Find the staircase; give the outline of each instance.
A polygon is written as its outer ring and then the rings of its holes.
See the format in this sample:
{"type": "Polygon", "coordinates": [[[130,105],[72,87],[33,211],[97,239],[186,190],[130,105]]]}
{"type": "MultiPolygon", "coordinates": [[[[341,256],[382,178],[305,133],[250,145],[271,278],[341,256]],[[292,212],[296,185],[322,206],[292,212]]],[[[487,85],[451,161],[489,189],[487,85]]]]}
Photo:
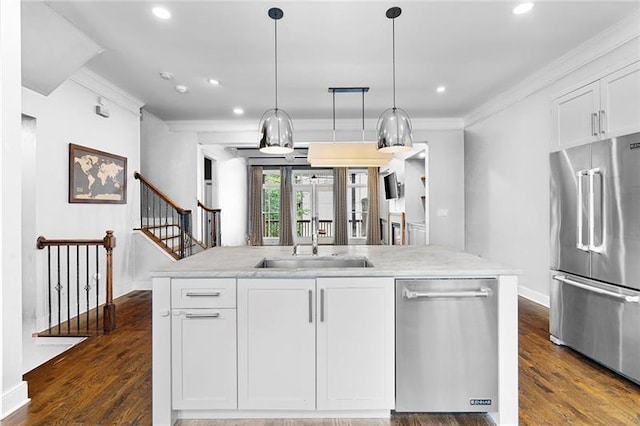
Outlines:
{"type": "Polygon", "coordinates": [[[205,246],[192,235],[192,215],[191,210],[183,209],[174,201],[161,191],[147,179],[136,171],[133,176],[140,181],[140,226],[139,230],[174,258],[179,260],[205,250],[205,246]]]}

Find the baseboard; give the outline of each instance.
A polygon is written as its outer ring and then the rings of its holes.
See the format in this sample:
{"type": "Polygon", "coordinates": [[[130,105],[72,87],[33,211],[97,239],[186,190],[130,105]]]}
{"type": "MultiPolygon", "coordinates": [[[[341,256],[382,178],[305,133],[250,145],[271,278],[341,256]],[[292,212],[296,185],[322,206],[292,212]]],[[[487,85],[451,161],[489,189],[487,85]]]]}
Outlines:
{"type": "Polygon", "coordinates": [[[135,281],[133,286],[133,290],[152,290],[152,285],[151,281],[135,281]]]}
{"type": "Polygon", "coordinates": [[[20,408],[29,402],[30,400],[28,397],[28,387],[27,382],[23,381],[16,386],[7,392],[2,395],[2,412],[0,416],[0,420],[6,417],[20,408]]]}
{"type": "Polygon", "coordinates": [[[529,300],[548,308],[550,307],[550,296],[531,289],[523,286],[519,286],[519,295],[529,300]]]}

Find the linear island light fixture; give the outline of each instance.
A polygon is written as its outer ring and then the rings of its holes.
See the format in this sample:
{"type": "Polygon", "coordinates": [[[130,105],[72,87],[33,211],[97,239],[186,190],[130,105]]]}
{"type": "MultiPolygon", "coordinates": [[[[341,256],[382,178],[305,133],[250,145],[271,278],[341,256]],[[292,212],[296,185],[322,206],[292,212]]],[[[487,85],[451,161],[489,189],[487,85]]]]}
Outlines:
{"type": "Polygon", "coordinates": [[[315,142],[309,144],[307,160],[312,167],[381,167],[387,165],[392,157],[392,153],[387,153],[379,151],[376,142],[365,142],[364,131],[364,94],[369,91],[369,87],[329,87],[328,91],[332,93],[333,103],[333,142],[315,142]],[[335,139],[335,93],[361,93],[362,97],[362,141],[358,142],[336,142],[335,139]]]}

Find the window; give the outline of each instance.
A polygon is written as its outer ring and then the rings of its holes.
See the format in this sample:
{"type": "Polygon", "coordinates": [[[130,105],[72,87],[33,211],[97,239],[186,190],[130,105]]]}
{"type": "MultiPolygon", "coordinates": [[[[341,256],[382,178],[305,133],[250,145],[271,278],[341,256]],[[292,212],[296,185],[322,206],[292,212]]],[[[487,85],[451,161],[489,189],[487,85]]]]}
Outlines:
{"type": "Polygon", "coordinates": [[[280,214],[279,210],[280,196],[280,184],[281,176],[279,170],[264,170],[263,175],[263,206],[262,210],[263,222],[263,236],[265,239],[274,238],[279,238],[279,228],[280,214]]]}
{"type": "Polygon", "coordinates": [[[296,241],[301,242],[311,242],[312,197],[313,187],[315,184],[317,195],[317,210],[319,222],[319,242],[327,244],[332,243],[334,239],[333,226],[333,170],[313,169],[315,170],[294,170],[293,175],[293,187],[295,195],[296,209],[296,241]]]}
{"type": "Polygon", "coordinates": [[[349,239],[362,239],[366,238],[366,229],[368,206],[367,173],[367,169],[349,169],[347,176],[348,180],[347,187],[347,205],[348,219],[349,239]]]}
{"type": "MultiPolygon", "coordinates": [[[[293,169],[293,182],[295,217],[295,229],[294,238],[297,243],[311,243],[312,195],[314,184],[317,192],[317,210],[319,222],[319,243],[330,244],[334,241],[333,169],[293,169]]],[[[356,243],[361,242],[366,238],[366,225],[368,208],[367,187],[367,169],[352,169],[348,171],[347,198],[347,207],[348,225],[350,242],[356,243]]],[[[263,233],[265,244],[277,244],[280,234],[280,187],[281,177],[279,169],[265,169],[263,173],[263,233]]]]}

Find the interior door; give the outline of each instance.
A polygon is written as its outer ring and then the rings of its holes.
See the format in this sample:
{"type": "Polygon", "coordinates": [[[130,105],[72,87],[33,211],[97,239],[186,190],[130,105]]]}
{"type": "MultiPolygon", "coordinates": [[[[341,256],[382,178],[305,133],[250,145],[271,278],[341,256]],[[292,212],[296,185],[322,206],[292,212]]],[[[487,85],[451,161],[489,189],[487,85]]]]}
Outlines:
{"type": "Polygon", "coordinates": [[[589,171],[591,167],[591,145],[585,145],[550,154],[551,178],[551,268],[583,276],[590,276],[589,230],[589,171]]]}
{"type": "Polygon", "coordinates": [[[598,142],[592,145],[592,175],[594,191],[592,251],[592,278],[599,280],[640,290],[640,209],[640,133],[598,142]]]}

